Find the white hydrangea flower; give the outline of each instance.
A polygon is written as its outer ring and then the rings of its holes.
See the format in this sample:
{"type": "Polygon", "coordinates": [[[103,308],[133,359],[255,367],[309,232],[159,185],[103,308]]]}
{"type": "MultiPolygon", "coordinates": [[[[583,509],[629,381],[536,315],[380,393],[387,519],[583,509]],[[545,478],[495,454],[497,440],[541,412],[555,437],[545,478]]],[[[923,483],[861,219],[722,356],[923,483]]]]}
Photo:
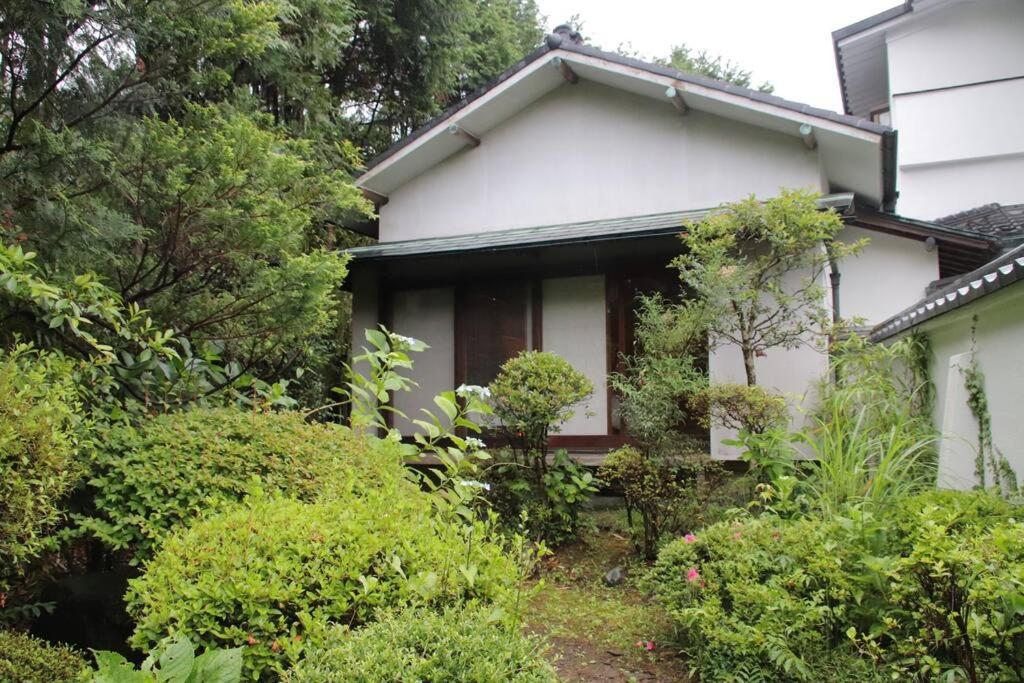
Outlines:
{"type": "Polygon", "coordinates": [[[391,333],[394,339],[403,343],[407,345],[412,346],[416,345],[420,343],[417,339],[399,334],[395,333],[391,333]]]}
{"type": "Polygon", "coordinates": [[[460,480],[459,483],[463,486],[474,488],[479,488],[483,490],[488,491],[491,489],[491,485],[487,483],[481,482],[474,480],[460,480]]]}
{"type": "Polygon", "coordinates": [[[475,395],[482,399],[486,399],[490,398],[491,393],[488,388],[477,385],[471,385],[461,384],[456,390],[456,394],[463,397],[471,395],[475,395]]]}
{"type": "Polygon", "coordinates": [[[465,441],[467,448],[472,451],[479,450],[486,448],[486,444],[483,440],[473,437],[467,437],[465,441]]]}

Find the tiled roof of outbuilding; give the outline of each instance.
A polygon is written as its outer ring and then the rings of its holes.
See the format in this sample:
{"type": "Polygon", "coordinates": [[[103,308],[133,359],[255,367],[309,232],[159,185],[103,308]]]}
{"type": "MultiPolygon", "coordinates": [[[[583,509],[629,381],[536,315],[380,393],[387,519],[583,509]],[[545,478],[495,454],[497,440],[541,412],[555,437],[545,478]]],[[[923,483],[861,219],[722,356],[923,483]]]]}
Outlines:
{"type": "Polygon", "coordinates": [[[961,277],[915,304],[876,326],[870,335],[870,339],[875,342],[884,340],[947,312],[957,309],[1020,280],[1024,280],[1024,244],[991,261],[980,268],[961,277]]]}

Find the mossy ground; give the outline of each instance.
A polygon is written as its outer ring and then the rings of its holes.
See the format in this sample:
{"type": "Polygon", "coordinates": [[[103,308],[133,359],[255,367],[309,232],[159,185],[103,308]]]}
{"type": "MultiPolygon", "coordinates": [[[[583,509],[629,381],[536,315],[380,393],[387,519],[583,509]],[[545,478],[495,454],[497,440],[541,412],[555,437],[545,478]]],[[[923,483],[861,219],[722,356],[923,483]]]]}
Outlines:
{"type": "Polygon", "coordinates": [[[672,647],[673,625],[665,612],[637,589],[636,581],[644,566],[634,551],[627,532],[625,514],[621,508],[586,513],[587,530],[580,541],[561,548],[542,562],[539,591],[533,598],[524,615],[527,629],[545,635],[552,643],[560,675],[567,681],[688,681],[687,667],[672,647]],[[624,577],[620,585],[609,587],[604,582],[605,574],[614,567],[621,567],[624,577]],[[654,644],[653,652],[645,648],[648,641],[654,644]]]}

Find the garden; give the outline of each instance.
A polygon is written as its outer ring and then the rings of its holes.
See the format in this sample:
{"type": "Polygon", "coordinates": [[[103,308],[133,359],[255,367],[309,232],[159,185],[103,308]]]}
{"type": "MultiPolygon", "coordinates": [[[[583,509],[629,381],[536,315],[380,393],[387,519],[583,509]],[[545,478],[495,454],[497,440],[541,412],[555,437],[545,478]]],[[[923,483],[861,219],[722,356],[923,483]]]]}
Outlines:
{"type": "MultiPolygon", "coordinates": [[[[394,397],[413,390],[428,343],[382,326],[353,336],[346,249],[367,242],[349,227],[374,219],[371,204],[350,180],[367,159],[520,59],[544,35],[535,4],[516,0],[385,3],[341,0],[79,4],[14,1],[0,11],[0,561],[0,682],[21,682],[456,681],[1019,681],[1024,679],[1024,536],[1016,477],[987,441],[983,379],[972,375],[972,410],[979,421],[978,489],[939,491],[927,343],[913,334],[883,346],[858,337],[854,321],[832,320],[821,284],[826,268],[864,246],[838,239],[843,220],[803,190],[725,205],[701,222],[679,226],[678,293],[639,296],[632,339],[609,380],[630,438],[595,467],[585,466],[553,439],[600,387],[558,354],[532,349],[507,358],[488,386],[451,386],[419,414],[401,415],[394,397]],[[758,383],[757,358],[807,343],[818,344],[830,365],[793,422],[794,400],[758,383]],[[746,382],[721,384],[708,376],[710,353],[741,355],[746,382]],[[726,429],[742,458],[734,468],[710,457],[710,430],[726,429]]],[[[703,55],[693,69],[721,67],[703,55]]]]}
{"type": "Polygon", "coordinates": [[[729,205],[684,232],[676,267],[685,297],[640,296],[633,349],[611,379],[632,437],[595,471],[549,443],[596,387],[557,354],[529,350],[509,359],[489,386],[461,386],[433,397],[433,409],[408,418],[416,434],[404,437],[391,427],[396,393],[413,390],[417,356],[428,344],[384,329],[369,330],[328,404],[306,406],[282,384],[259,382],[176,405],[168,398],[197,385],[176,378],[217,372],[181,357],[181,340],[88,273],[69,283],[54,281],[18,245],[4,248],[0,281],[4,299],[88,350],[76,356],[56,346],[19,339],[4,349],[0,377],[2,540],[0,547],[0,678],[16,681],[412,681],[699,680],[716,681],[1017,680],[1024,664],[1024,531],[1007,471],[988,490],[938,491],[926,343],[913,335],[883,347],[827,324],[816,287],[784,291],[779,284],[795,266],[813,274],[826,256],[810,246],[837,233],[839,217],[817,209],[812,195],[789,192],[774,200],[729,205]],[[784,346],[811,333],[828,340],[831,362],[801,431],[791,431],[787,400],[756,384],[712,384],[705,369],[709,347],[736,342],[741,350],[784,346]],[[746,467],[737,474],[711,458],[693,423],[733,428],[746,467]],[[106,602],[79,602],[53,590],[62,584],[106,602]],[[130,353],[152,371],[130,376],[120,362],[130,353]],[[125,385],[146,396],[163,396],[162,403],[139,403],[125,385]],[[86,619],[78,633],[58,625],[86,619]],[[738,245],[762,244],[755,255],[738,245]]]}

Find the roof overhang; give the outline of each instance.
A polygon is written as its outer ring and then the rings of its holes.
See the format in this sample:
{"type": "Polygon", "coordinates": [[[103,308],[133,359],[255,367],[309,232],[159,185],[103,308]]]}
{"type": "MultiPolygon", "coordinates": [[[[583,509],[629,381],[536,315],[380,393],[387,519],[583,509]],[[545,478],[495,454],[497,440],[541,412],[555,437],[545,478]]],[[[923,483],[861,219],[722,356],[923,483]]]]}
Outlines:
{"type": "MultiPolygon", "coordinates": [[[[484,232],[461,235],[379,243],[347,250],[359,264],[441,256],[481,254],[542,249],[575,245],[672,236],[681,232],[686,224],[704,219],[718,208],[693,210],[484,232]]],[[[823,196],[817,202],[822,209],[833,209],[842,215],[846,223],[870,230],[922,241],[932,239],[937,243],[971,251],[978,254],[990,254],[996,247],[994,239],[972,232],[907,218],[866,208],[850,192],[823,196]]]]}
{"type": "Polygon", "coordinates": [[[560,87],[568,87],[566,68],[573,77],[607,85],[678,108],[692,109],[792,136],[819,149],[825,175],[833,189],[852,192],[878,207],[890,209],[895,201],[895,132],[885,126],[691,74],[566,42],[555,47],[543,46],[480,91],[446,111],[372,161],[357,181],[358,186],[383,198],[402,185],[464,148],[468,139],[485,145],[488,132],[538,99],[560,87]],[[681,100],[668,96],[671,88],[681,100]]]}

